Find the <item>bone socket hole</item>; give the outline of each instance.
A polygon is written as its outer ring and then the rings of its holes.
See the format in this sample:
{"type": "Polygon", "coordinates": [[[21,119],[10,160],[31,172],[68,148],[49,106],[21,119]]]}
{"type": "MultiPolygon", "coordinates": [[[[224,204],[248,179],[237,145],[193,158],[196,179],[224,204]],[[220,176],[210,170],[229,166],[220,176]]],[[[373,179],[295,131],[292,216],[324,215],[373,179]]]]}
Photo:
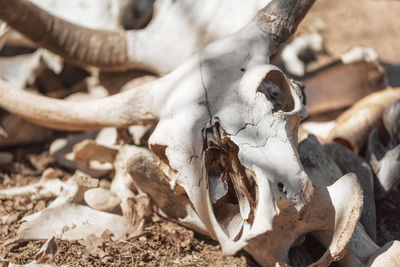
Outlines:
{"type": "Polygon", "coordinates": [[[286,80],[281,72],[273,70],[273,71],[268,72],[258,88],[257,92],[264,94],[269,101],[273,104],[273,113],[280,110],[288,112],[294,109],[294,100],[291,93],[290,88],[286,80]]]}
{"type": "Polygon", "coordinates": [[[283,184],[284,183],[278,183],[278,186],[277,184],[279,192],[285,196],[287,195],[287,193],[283,184]]]}

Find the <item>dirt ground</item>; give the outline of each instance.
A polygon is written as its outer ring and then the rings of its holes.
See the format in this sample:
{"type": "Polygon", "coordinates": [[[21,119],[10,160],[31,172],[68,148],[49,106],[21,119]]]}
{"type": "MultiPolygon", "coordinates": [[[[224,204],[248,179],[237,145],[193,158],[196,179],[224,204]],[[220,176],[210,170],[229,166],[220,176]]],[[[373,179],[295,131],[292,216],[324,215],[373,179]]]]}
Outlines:
{"type": "MultiPolygon", "coordinates": [[[[92,255],[86,251],[85,245],[78,241],[69,242],[57,239],[55,241],[57,249],[52,260],[47,263],[59,265],[88,266],[221,266],[258,266],[246,252],[240,252],[234,256],[223,256],[217,242],[174,223],[160,219],[145,225],[145,232],[138,237],[130,240],[116,242],[110,241],[104,243],[101,248],[106,253],[102,256],[92,255]]],[[[334,56],[339,55],[355,45],[363,45],[372,47],[376,49],[380,57],[390,68],[390,78],[393,85],[400,84],[400,52],[399,48],[400,40],[400,0],[354,0],[350,1],[342,0],[318,0],[300,28],[300,32],[319,31],[324,37],[328,53],[334,56]]],[[[43,200],[33,201],[28,196],[0,200],[0,220],[3,215],[8,215],[5,222],[0,221],[0,266],[2,258],[14,263],[23,264],[30,263],[45,241],[31,241],[5,245],[6,241],[16,236],[16,230],[20,224],[19,220],[24,216],[43,209],[49,204],[43,200]]],[[[0,188],[7,188],[29,184],[39,180],[42,173],[46,168],[51,167],[58,171],[65,180],[73,174],[58,166],[48,154],[50,141],[33,145],[21,146],[0,150],[13,153],[14,158],[12,163],[0,165],[0,188]]],[[[400,187],[385,198],[376,202],[377,214],[377,244],[382,245],[391,240],[400,239],[400,187]]],[[[312,239],[307,245],[313,246],[312,239]]]]}

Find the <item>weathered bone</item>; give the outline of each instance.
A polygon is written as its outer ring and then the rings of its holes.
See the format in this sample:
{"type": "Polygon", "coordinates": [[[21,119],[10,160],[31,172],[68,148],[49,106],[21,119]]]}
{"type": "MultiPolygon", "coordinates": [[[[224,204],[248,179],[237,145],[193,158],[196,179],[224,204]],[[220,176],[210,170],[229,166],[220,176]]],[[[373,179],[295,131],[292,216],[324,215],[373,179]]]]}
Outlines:
{"type": "Polygon", "coordinates": [[[50,53],[44,49],[39,49],[33,53],[29,54],[20,55],[11,57],[0,57],[0,77],[8,82],[12,85],[18,88],[22,88],[26,86],[30,85],[34,82],[37,75],[46,68],[50,69],[56,73],[60,72],[62,68],[61,61],[62,61],[59,57],[54,55],[50,53]]]}
{"type": "Polygon", "coordinates": [[[338,117],[336,121],[336,125],[329,134],[328,140],[333,140],[348,147],[357,153],[361,150],[367,140],[370,133],[376,126],[377,128],[381,122],[382,124],[381,118],[383,113],[387,107],[400,98],[400,88],[392,89],[388,89],[371,94],[363,98],[355,104],[349,109],[338,117]]]}
{"type": "Polygon", "coordinates": [[[383,115],[383,124],[389,136],[388,140],[385,145],[381,140],[378,129],[374,129],[370,134],[368,144],[367,157],[375,173],[378,180],[376,191],[376,195],[379,199],[383,197],[400,182],[400,165],[398,159],[400,154],[399,115],[400,101],[396,101],[386,109],[383,115]]]}
{"type": "MultiPolygon", "coordinates": [[[[288,252],[293,243],[302,235],[315,230],[328,230],[333,232],[333,238],[329,237],[327,253],[318,261],[324,266],[334,260],[338,260],[343,255],[346,245],[350,238],[361,211],[362,198],[360,188],[354,175],[348,175],[329,188],[317,187],[311,202],[305,206],[300,213],[293,213],[283,209],[274,219],[272,230],[249,240],[245,248],[262,266],[274,266],[278,262],[288,264],[288,252]],[[342,198],[343,190],[348,190],[352,193],[345,194],[348,198],[342,198]]],[[[145,149],[131,157],[128,169],[138,187],[149,194],[160,210],[161,214],[201,233],[210,234],[194,211],[187,195],[182,194],[182,189],[176,188],[172,190],[169,184],[167,176],[162,172],[163,164],[155,162],[151,153],[145,149]]],[[[215,210],[216,214],[227,216],[221,225],[225,232],[238,234],[237,227],[240,231],[241,218],[238,207],[232,204],[226,204],[219,210],[215,210]]]]}
{"type": "Polygon", "coordinates": [[[299,77],[304,76],[306,71],[304,62],[298,57],[303,54],[312,54],[311,56],[315,57],[319,53],[323,50],[323,41],[322,36],[317,33],[312,33],[314,34],[302,35],[295,38],[289,43],[285,46],[281,53],[281,57],[284,66],[287,71],[291,74],[299,77]]]}
{"type": "MultiPolygon", "coordinates": [[[[29,1],[53,15],[74,23],[91,29],[108,30],[121,30],[123,27],[122,23],[128,15],[135,0],[73,0],[65,1],[43,0],[29,0],[29,1]]],[[[7,40],[7,45],[14,46],[22,46],[35,47],[36,45],[22,35],[15,31],[10,30],[10,34],[7,40]]]]}
{"type": "Polygon", "coordinates": [[[296,147],[297,143],[297,130],[299,123],[306,115],[302,92],[298,85],[290,80],[276,67],[267,63],[278,45],[289,37],[314,1],[274,1],[259,12],[255,19],[236,34],[212,43],[172,72],[158,80],[108,98],[72,104],[37,96],[25,101],[20,97],[27,93],[11,89],[6,83],[0,83],[0,106],[44,125],[71,130],[103,127],[109,125],[121,127],[160,120],[149,140],[150,150],[163,165],[160,169],[171,189],[188,198],[193,208],[210,235],[221,243],[223,252],[231,254],[246,246],[248,241],[273,229],[274,219],[278,213],[297,214],[311,199],[313,188],[300,162],[296,147]],[[230,213],[217,212],[226,207],[230,209],[230,213]]]}
{"type": "Polygon", "coordinates": [[[212,40],[227,36],[239,30],[254,17],[259,10],[271,0],[234,1],[208,1],[188,0],[184,1],[160,0],[155,3],[153,19],[145,29],[137,31],[115,31],[93,30],[70,23],[58,17],[54,17],[45,11],[26,1],[22,0],[15,1],[3,0],[0,3],[4,8],[0,12],[0,19],[6,21],[9,25],[40,45],[64,57],[81,65],[93,65],[105,69],[116,69],[139,68],[165,73],[170,71],[212,40]],[[184,34],[185,41],[181,46],[179,41],[184,34]],[[17,19],[13,14],[21,14],[17,19]],[[30,27],[35,24],[35,28],[30,27]],[[153,46],[148,44],[158,44],[153,46]]]}
{"type": "MultiPolygon", "coordinates": [[[[349,250],[345,256],[339,263],[343,266],[364,266],[368,261],[372,263],[375,257],[391,262],[393,256],[400,254],[396,243],[390,250],[381,249],[370,237],[365,231],[363,226],[358,222],[354,229],[349,245],[349,250]]],[[[322,183],[329,184],[340,177],[340,172],[330,158],[326,156],[315,138],[311,138],[302,142],[300,148],[302,159],[305,169],[314,183],[322,183]]],[[[347,170],[351,167],[358,172],[361,176],[365,176],[363,174],[365,166],[360,166],[356,167],[360,161],[359,159],[354,159],[354,155],[349,155],[349,151],[343,151],[338,144],[330,147],[325,146],[326,150],[337,159],[340,159],[339,164],[343,170],[347,170]],[[343,163],[344,159],[341,159],[334,153],[343,153],[344,157],[350,157],[355,164],[343,163]]],[[[329,235],[325,232],[312,233],[321,243],[327,246],[331,240],[329,235]]],[[[371,190],[366,182],[362,180],[363,187],[367,186],[363,198],[369,202],[373,197],[371,190]]],[[[390,242],[383,247],[388,247],[392,245],[390,242]]]]}
{"type": "Polygon", "coordinates": [[[350,62],[346,64],[337,60],[307,75],[302,82],[305,87],[305,92],[307,100],[307,110],[311,116],[319,113],[326,112],[350,106],[365,96],[375,91],[387,88],[387,83],[384,70],[378,63],[363,61],[350,62]]]}
{"type": "Polygon", "coordinates": [[[344,174],[347,173],[355,173],[363,191],[363,198],[364,208],[360,220],[367,232],[372,239],[375,240],[376,219],[375,218],[375,206],[373,188],[373,178],[372,173],[367,163],[363,161],[363,159],[344,147],[337,144],[328,144],[322,147],[314,136],[311,135],[299,144],[299,151],[302,163],[308,174],[311,178],[314,185],[326,186],[332,184],[344,174]]]}
{"type": "Polygon", "coordinates": [[[133,225],[125,218],[121,216],[98,211],[82,205],[84,202],[84,195],[87,190],[98,186],[98,180],[78,173],[77,173],[66,182],[57,181],[54,179],[45,181],[29,188],[29,186],[16,189],[12,192],[4,190],[2,195],[10,195],[30,193],[39,193],[43,197],[44,192],[40,192],[40,190],[48,191],[52,194],[58,194],[58,197],[45,209],[31,215],[26,216],[22,219],[23,223],[18,230],[18,236],[14,239],[7,241],[7,244],[24,240],[47,239],[56,236],[69,240],[77,240],[93,234],[100,236],[104,231],[108,230],[112,232],[114,241],[123,238],[135,232],[137,225],[133,225]]]}
{"type": "Polygon", "coordinates": [[[376,240],[376,213],[375,206],[374,189],[373,174],[369,166],[362,158],[355,154],[350,150],[340,145],[332,143],[324,145],[324,150],[329,157],[332,158],[339,167],[343,173],[355,173],[363,191],[363,200],[364,206],[362,214],[360,220],[365,230],[372,240],[376,240]]]}
{"type": "Polygon", "coordinates": [[[5,43],[11,32],[11,31],[7,24],[0,20],[0,50],[2,49],[5,43]]]}

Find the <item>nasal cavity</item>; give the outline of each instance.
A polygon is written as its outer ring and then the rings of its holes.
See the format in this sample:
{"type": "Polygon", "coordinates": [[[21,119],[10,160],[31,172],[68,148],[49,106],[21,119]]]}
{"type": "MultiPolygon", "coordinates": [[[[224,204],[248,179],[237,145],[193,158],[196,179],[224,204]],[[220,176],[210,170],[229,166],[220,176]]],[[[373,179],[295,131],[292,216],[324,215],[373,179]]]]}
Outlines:
{"type": "Polygon", "coordinates": [[[294,108],[294,102],[289,85],[283,74],[279,71],[273,70],[268,72],[258,88],[257,92],[264,94],[269,101],[273,104],[273,112],[281,110],[285,112],[291,112],[294,108]]]}

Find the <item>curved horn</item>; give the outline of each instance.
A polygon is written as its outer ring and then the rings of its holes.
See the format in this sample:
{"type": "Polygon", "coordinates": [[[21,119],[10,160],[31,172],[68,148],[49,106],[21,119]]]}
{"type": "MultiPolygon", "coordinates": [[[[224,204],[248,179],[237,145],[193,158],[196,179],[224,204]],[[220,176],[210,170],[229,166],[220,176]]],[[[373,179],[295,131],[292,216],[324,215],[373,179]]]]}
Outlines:
{"type": "Polygon", "coordinates": [[[330,141],[332,140],[344,145],[351,149],[357,153],[361,150],[367,140],[372,129],[378,126],[382,121],[382,116],[386,108],[395,101],[400,99],[400,88],[388,89],[373,93],[361,99],[349,109],[340,115],[336,120],[336,125],[329,134],[328,139],[330,141]]]}
{"type": "Polygon", "coordinates": [[[76,102],[54,99],[29,93],[20,89],[12,88],[7,82],[0,80],[0,106],[10,112],[18,115],[27,120],[46,127],[63,130],[80,130],[97,129],[105,127],[127,127],[134,124],[148,124],[158,119],[151,110],[153,106],[153,97],[150,92],[151,86],[148,84],[112,96],[88,101],[76,102]]]}
{"type": "Polygon", "coordinates": [[[0,18],[6,22],[10,26],[41,46],[79,65],[89,65],[111,70],[123,70],[128,68],[128,58],[126,48],[125,31],[111,31],[91,30],[63,20],[52,15],[26,0],[0,0],[0,18]]]}

